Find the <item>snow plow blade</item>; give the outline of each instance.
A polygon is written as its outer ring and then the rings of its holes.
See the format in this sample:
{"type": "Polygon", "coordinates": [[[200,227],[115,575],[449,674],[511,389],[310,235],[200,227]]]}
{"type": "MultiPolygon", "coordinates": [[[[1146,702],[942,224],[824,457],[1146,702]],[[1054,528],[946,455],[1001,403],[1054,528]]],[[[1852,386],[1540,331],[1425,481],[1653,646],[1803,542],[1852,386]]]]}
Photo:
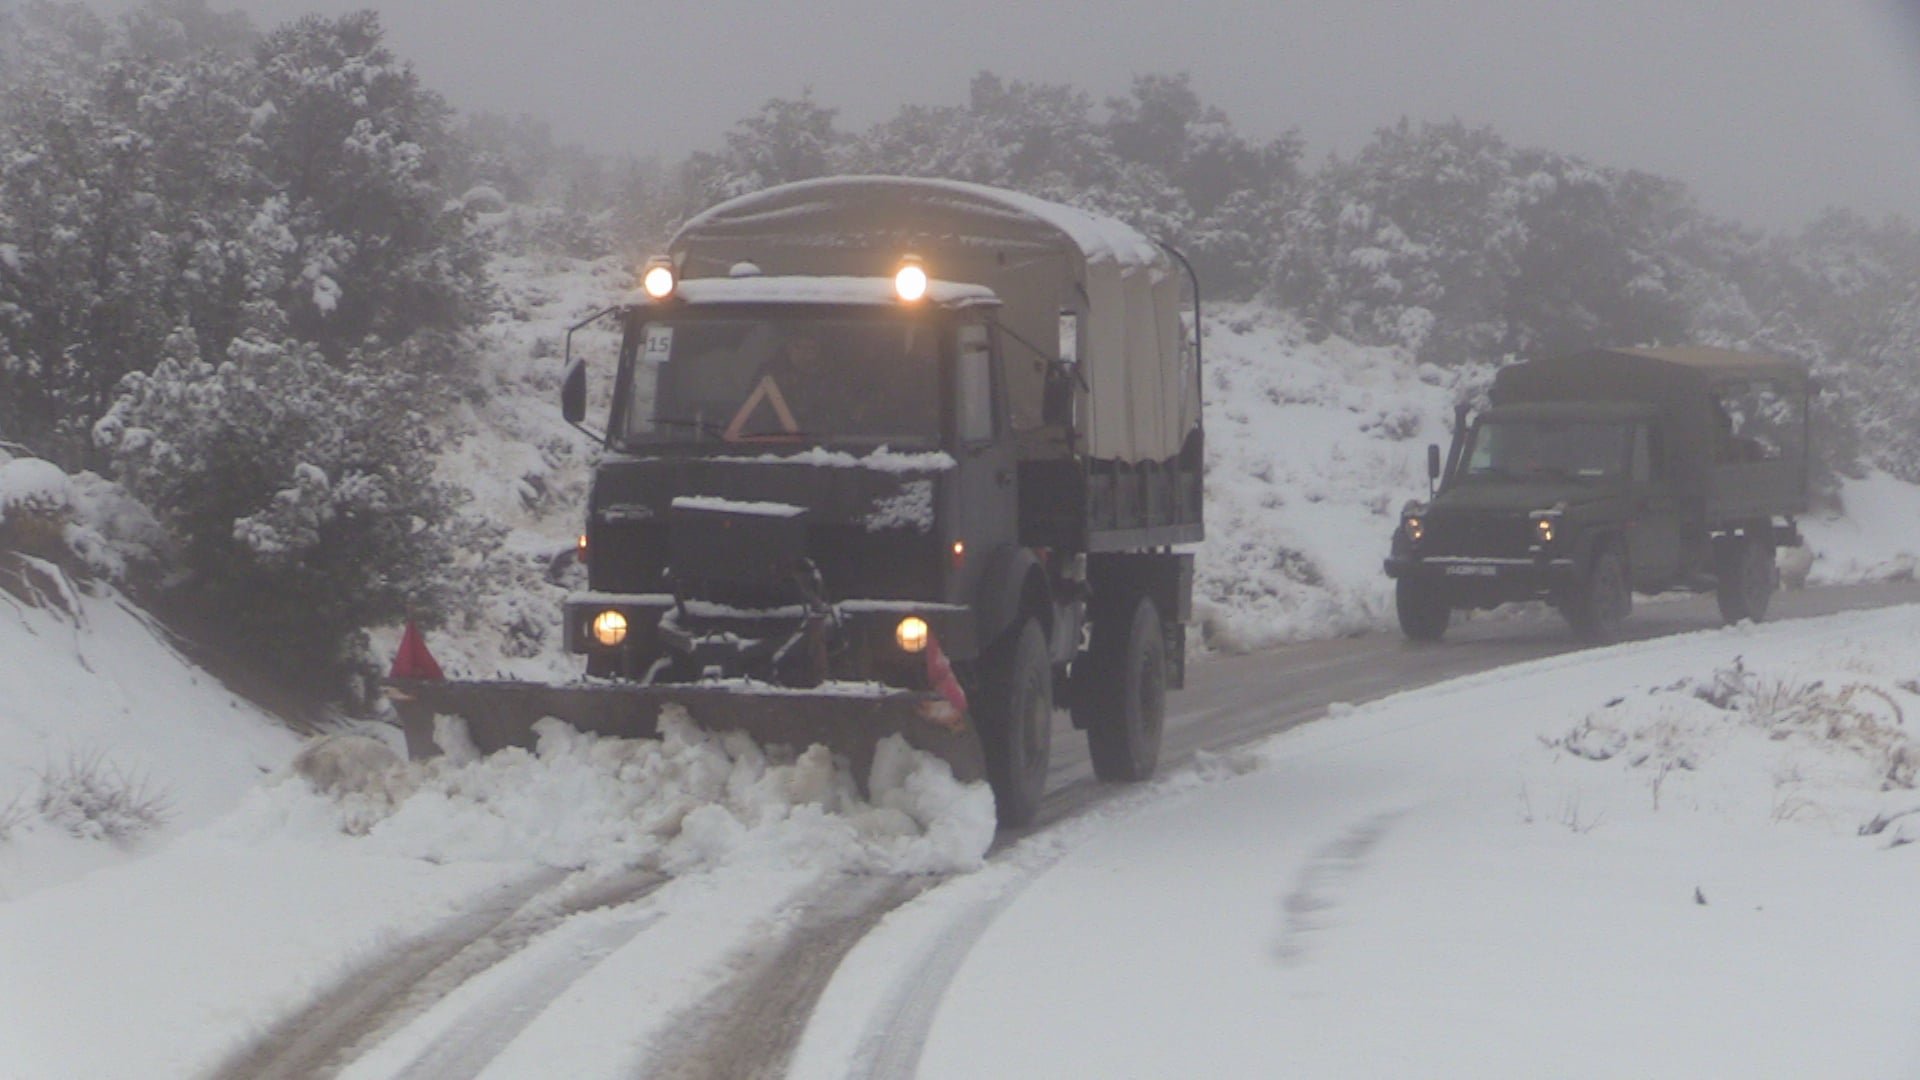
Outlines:
{"type": "Polygon", "coordinates": [[[508,681],[453,681],[389,679],[384,686],[402,721],[409,757],[420,760],[443,752],[434,739],[435,718],[442,715],[464,719],[471,743],[484,755],[512,746],[534,748],[536,721],[552,716],[584,732],[619,738],[658,738],[661,709],[671,704],[683,707],[695,725],[711,731],[740,731],[764,746],[784,745],[798,751],[818,742],[848,760],[863,790],[869,778],[876,744],[888,735],[901,735],[909,745],[947,761],[959,781],[985,780],[983,749],[971,722],[938,694],[912,691],[853,693],[692,685],[632,686],[613,684],[554,685],[508,681]]]}

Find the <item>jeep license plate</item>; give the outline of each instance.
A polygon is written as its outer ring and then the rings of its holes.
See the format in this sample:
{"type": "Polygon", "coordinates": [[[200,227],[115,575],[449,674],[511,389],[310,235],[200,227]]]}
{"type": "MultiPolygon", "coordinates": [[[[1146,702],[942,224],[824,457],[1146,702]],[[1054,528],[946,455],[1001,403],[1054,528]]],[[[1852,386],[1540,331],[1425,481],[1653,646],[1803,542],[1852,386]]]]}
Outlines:
{"type": "Polygon", "coordinates": [[[1498,566],[1487,564],[1454,564],[1446,567],[1445,573],[1450,576],[1495,576],[1498,572],[1498,566]]]}

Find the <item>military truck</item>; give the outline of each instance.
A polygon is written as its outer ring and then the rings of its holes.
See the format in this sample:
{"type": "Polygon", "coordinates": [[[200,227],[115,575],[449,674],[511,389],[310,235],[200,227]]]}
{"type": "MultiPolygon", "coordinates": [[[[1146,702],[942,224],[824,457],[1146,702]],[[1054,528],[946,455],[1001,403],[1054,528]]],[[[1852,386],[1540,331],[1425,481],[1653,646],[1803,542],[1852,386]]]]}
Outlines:
{"type": "MultiPolygon", "coordinates": [[[[786,185],[725,202],[686,222],[628,297],[596,317],[617,321],[621,342],[590,496],[582,545],[589,587],[564,602],[565,642],[585,659],[586,680],[568,685],[395,681],[410,748],[433,754],[436,717],[459,717],[479,750],[531,743],[533,722],[548,714],[612,736],[654,735],[664,708],[682,707],[694,723],[800,747],[818,741],[847,756],[862,779],[876,740],[893,733],[946,758],[962,779],[989,779],[1003,825],[1031,821],[1045,788],[1055,704],[1066,703],[1102,780],[1142,780],[1156,769],[1167,689],[1182,686],[1194,563],[1178,546],[1203,538],[1199,284],[1179,254],[1112,220],[1006,191],[938,180],[840,177],[786,185]]],[[[585,426],[588,378],[570,335],[562,412],[585,426]]]]}
{"type": "Polygon", "coordinates": [[[1788,361],[1713,347],[1601,349],[1512,365],[1496,373],[1488,408],[1473,419],[1459,409],[1449,452],[1428,446],[1429,500],[1405,506],[1384,567],[1395,583],[1398,623],[1411,640],[1440,639],[1454,610],[1493,607],[1510,601],[1543,600],[1557,608],[1580,636],[1609,640],[1631,609],[1633,592],[1713,590],[1726,622],[1763,619],[1777,585],[1776,548],[1801,544],[1795,520],[1807,508],[1810,380],[1804,367],[1788,361]]]}

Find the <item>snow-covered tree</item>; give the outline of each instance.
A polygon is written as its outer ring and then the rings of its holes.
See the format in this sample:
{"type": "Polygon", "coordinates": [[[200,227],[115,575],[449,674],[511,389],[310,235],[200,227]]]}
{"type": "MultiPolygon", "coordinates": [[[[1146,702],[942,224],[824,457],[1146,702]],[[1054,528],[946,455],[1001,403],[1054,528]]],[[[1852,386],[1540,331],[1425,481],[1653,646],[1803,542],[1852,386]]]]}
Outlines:
{"type": "Polygon", "coordinates": [[[837,173],[845,137],[835,126],[837,110],[818,105],[807,91],[798,99],[773,98],[727,133],[723,151],[695,153],[687,166],[688,186],[703,205],[784,183],[837,173]]]}
{"type": "Polygon", "coordinates": [[[18,88],[6,100],[7,153],[0,155],[0,258],[0,433],[66,465],[88,463],[87,428],[104,410],[121,376],[146,362],[170,329],[167,219],[171,210],[157,195],[152,141],[115,109],[105,93],[81,98],[56,85],[18,88]]]}
{"type": "Polygon", "coordinates": [[[1505,284],[1512,279],[1524,238],[1507,144],[1489,129],[1471,129],[1458,122],[1414,126],[1406,121],[1382,130],[1351,160],[1331,159],[1289,202],[1274,268],[1279,298],[1345,334],[1370,343],[1402,345],[1421,359],[1447,364],[1496,356],[1506,336],[1502,315],[1505,284]]]}
{"type": "Polygon", "coordinates": [[[165,342],[165,357],[151,373],[133,373],[96,433],[122,483],[156,511],[180,546],[187,579],[169,594],[173,605],[238,651],[297,684],[323,689],[363,661],[354,648],[360,628],[410,617],[431,622],[443,616],[461,571],[460,551],[473,540],[473,526],[459,519],[457,492],[433,478],[435,442],[416,379],[401,372],[335,364],[311,345],[287,338],[278,310],[263,302],[249,311],[255,320],[212,363],[200,356],[196,336],[182,328],[165,342]]]}
{"type": "Polygon", "coordinates": [[[1515,153],[1511,172],[1521,236],[1505,295],[1503,352],[1519,355],[1551,354],[1598,346],[1623,346],[1680,343],[1687,320],[1682,292],[1683,274],[1671,249],[1669,231],[1691,211],[1691,201],[1678,183],[1642,173],[1604,169],[1576,157],[1547,151],[1525,150],[1515,153]]]}
{"type": "Polygon", "coordinates": [[[411,67],[390,53],[376,13],[364,10],[334,19],[310,16],[267,34],[256,50],[261,89],[254,122],[261,171],[277,195],[263,211],[287,237],[276,295],[296,335],[336,358],[369,339],[394,345],[419,330],[453,330],[472,321],[483,287],[481,252],[457,203],[451,210],[438,174],[448,155],[448,108],[438,96],[423,88],[411,67]]]}

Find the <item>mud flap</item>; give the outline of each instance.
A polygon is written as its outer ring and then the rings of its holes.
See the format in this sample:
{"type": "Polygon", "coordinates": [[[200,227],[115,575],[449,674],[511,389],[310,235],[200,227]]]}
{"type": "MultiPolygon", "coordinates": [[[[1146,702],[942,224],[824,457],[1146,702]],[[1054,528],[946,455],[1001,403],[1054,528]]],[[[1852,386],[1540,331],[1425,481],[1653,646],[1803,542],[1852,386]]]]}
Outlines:
{"type": "Polygon", "coordinates": [[[711,731],[740,731],[763,745],[803,749],[817,742],[847,759],[863,792],[868,784],[876,744],[888,735],[899,734],[912,746],[948,761],[956,778],[967,783],[986,778],[981,742],[970,720],[938,694],[895,690],[870,694],[701,685],[633,686],[614,684],[555,685],[506,681],[445,681],[389,679],[384,687],[401,718],[409,756],[417,760],[442,753],[433,736],[436,715],[463,718],[471,741],[483,755],[511,746],[532,749],[536,741],[534,723],[554,716],[584,732],[619,738],[658,738],[661,709],[671,704],[683,707],[695,725],[711,731]]]}

